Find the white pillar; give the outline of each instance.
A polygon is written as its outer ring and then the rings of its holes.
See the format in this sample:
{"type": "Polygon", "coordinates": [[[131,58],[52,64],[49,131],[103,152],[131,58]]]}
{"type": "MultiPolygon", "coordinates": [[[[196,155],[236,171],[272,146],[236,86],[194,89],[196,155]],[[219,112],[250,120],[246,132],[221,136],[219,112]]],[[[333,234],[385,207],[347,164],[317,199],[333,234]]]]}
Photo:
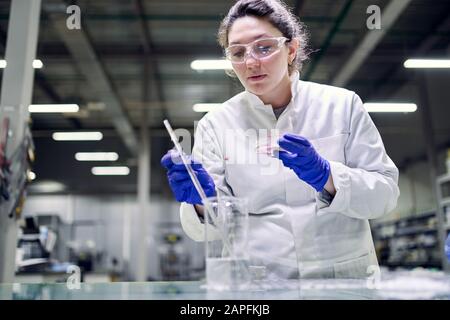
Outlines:
{"type": "Polygon", "coordinates": [[[138,209],[138,233],[137,254],[136,281],[146,281],[148,274],[147,261],[149,248],[147,238],[149,240],[148,227],[150,212],[149,213],[150,191],[150,142],[148,126],[148,115],[147,104],[149,100],[149,81],[149,58],[147,57],[144,64],[143,81],[143,105],[140,132],[140,144],[138,158],[138,200],[139,204],[138,209]]]}
{"type": "MultiPolygon", "coordinates": [[[[31,102],[34,76],[34,71],[32,64],[35,57],[38,35],[41,0],[12,0],[10,13],[5,57],[7,65],[3,73],[0,104],[0,128],[4,119],[9,117],[10,127],[6,154],[8,158],[22,142],[29,117],[28,108],[31,102]]],[[[0,282],[12,282],[14,278],[16,245],[17,239],[17,226],[14,217],[8,217],[11,205],[11,201],[0,201],[0,282]]],[[[13,176],[20,174],[12,169],[13,176]]]]}

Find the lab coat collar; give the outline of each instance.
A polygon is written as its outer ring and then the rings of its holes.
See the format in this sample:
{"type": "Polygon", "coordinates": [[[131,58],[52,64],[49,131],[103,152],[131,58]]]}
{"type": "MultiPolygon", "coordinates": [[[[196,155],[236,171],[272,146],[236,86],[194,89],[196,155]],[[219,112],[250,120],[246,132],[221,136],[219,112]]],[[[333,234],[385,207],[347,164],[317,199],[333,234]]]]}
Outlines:
{"type": "MultiPolygon", "coordinates": [[[[269,113],[273,113],[272,109],[270,104],[264,104],[264,102],[256,95],[252,93],[247,90],[245,90],[246,96],[247,101],[248,101],[250,106],[259,109],[263,110],[269,113]]],[[[288,109],[290,105],[291,105],[295,98],[298,93],[299,73],[298,71],[294,71],[291,75],[290,77],[291,85],[291,91],[292,97],[290,102],[288,105],[288,109]]]]}

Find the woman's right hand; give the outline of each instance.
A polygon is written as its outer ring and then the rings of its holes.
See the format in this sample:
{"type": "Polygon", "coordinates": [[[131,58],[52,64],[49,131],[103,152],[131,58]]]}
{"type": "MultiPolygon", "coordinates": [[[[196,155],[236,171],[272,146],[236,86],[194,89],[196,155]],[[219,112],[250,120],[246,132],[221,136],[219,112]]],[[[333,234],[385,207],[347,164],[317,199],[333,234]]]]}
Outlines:
{"type": "MultiPolygon", "coordinates": [[[[178,152],[172,149],[167,152],[161,159],[161,165],[165,167],[167,171],[168,182],[177,201],[182,202],[186,202],[194,205],[197,204],[202,204],[201,199],[184,165],[178,152]]],[[[215,196],[215,185],[213,180],[200,163],[192,161],[190,157],[187,157],[207,197],[215,196]]]]}

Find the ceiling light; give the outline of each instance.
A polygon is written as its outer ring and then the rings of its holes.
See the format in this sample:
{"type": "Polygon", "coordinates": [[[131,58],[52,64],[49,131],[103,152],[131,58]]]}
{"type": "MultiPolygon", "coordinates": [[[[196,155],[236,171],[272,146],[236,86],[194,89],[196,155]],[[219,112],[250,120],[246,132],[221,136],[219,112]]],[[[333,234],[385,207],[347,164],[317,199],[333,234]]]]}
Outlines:
{"type": "Polygon", "coordinates": [[[117,161],[118,159],[118,154],[115,152],[77,152],[75,155],[75,159],[79,161],[117,161]]]}
{"type": "Polygon", "coordinates": [[[193,106],[193,110],[196,112],[207,112],[211,111],[220,107],[222,105],[219,103],[198,103],[200,104],[196,104],[193,106]]]}
{"type": "Polygon", "coordinates": [[[55,181],[45,180],[47,181],[44,181],[33,183],[28,187],[32,192],[47,193],[60,192],[64,191],[67,187],[63,184],[55,181]]]}
{"type": "Polygon", "coordinates": [[[28,109],[30,113],[71,113],[78,112],[80,107],[76,104],[31,104],[28,109]]]}
{"type": "Polygon", "coordinates": [[[41,60],[37,59],[35,60],[34,60],[32,64],[33,68],[38,69],[42,68],[43,66],[43,64],[41,60]]]}
{"type": "Polygon", "coordinates": [[[450,68],[450,60],[448,59],[409,59],[404,62],[404,67],[407,68],[450,68]]]}
{"type": "Polygon", "coordinates": [[[100,132],[56,132],[52,134],[52,138],[57,141],[95,141],[102,140],[103,136],[104,135],[100,132]]]}
{"type": "Polygon", "coordinates": [[[123,166],[117,166],[113,167],[111,166],[107,166],[105,167],[92,167],[91,171],[93,175],[128,175],[130,171],[129,167],[123,166]]]}
{"type": "Polygon", "coordinates": [[[223,59],[221,60],[195,60],[191,62],[191,68],[195,70],[231,70],[232,68],[231,62],[227,60],[223,59]]]}
{"type": "Polygon", "coordinates": [[[369,112],[401,112],[405,113],[410,112],[415,112],[417,109],[417,105],[413,103],[364,103],[364,105],[365,109],[369,112]]]}
{"type": "Polygon", "coordinates": [[[88,102],[87,105],[87,109],[90,111],[101,111],[105,110],[106,106],[105,103],[101,102],[88,102]]]}
{"type": "MultiPolygon", "coordinates": [[[[35,59],[32,64],[33,68],[38,69],[42,68],[43,66],[43,62],[41,60],[37,59],[35,59]]],[[[7,61],[3,59],[0,59],[0,68],[6,68],[7,64],[7,61]]]]}
{"type": "Polygon", "coordinates": [[[27,171],[27,175],[29,180],[32,181],[36,179],[36,174],[32,171],[27,171]]]}

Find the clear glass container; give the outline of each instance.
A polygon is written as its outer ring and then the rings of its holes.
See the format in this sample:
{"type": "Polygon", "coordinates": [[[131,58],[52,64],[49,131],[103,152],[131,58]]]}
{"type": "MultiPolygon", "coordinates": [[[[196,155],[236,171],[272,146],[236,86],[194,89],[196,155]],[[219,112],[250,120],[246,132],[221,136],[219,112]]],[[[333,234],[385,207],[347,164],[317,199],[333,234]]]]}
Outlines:
{"type": "Polygon", "coordinates": [[[249,288],[250,284],[248,245],[248,205],[246,199],[227,196],[221,196],[219,197],[210,197],[204,202],[205,208],[204,214],[205,236],[206,239],[205,244],[206,268],[206,280],[208,289],[223,290],[245,290],[249,288]]]}

